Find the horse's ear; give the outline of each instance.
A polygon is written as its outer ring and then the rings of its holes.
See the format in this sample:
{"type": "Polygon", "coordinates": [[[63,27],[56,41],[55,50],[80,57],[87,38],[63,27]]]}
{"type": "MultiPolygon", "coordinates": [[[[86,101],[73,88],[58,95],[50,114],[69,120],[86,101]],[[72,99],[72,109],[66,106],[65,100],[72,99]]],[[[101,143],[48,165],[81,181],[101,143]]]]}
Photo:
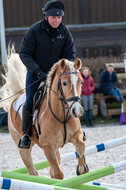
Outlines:
{"type": "Polygon", "coordinates": [[[74,64],[74,66],[76,70],[80,70],[82,67],[82,61],[78,58],[77,58],[74,64]]]}
{"type": "Polygon", "coordinates": [[[60,61],[60,65],[61,71],[64,71],[66,67],[66,64],[65,59],[63,59],[60,61]]]}

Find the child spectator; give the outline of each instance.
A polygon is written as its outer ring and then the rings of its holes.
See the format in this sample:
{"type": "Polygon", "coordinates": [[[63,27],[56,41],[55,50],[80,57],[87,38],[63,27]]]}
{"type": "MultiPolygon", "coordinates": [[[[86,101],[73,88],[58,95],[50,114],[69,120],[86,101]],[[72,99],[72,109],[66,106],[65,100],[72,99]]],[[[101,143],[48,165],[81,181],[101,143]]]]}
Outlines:
{"type": "Polygon", "coordinates": [[[120,91],[118,87],[117,86],[118,81],[117,79],[116,72],[114,70],[114,66],[111,64],[110,63],[107,67],[107,69],[102,72],[100,78],[100,82],[102,86],[101,87],[102,91],[104,95],[113,95],[116,100],[121,103],[122,103],[124,99],[123,96],[120,91]]]}
{"type": "Polygon", "coordinates": [[[84,107],[85,115],[86,126],[88,127],[90,126],[94,126],[92,122],[92,118],[93,102],[93,98],[94,84],[93,79],[90,75],[89,72],[89,68],[87,67],[83,67],[82,70],[81,74],[83,79],[82,87],[82,91],[81,95],[82,101],[84,107]]]}

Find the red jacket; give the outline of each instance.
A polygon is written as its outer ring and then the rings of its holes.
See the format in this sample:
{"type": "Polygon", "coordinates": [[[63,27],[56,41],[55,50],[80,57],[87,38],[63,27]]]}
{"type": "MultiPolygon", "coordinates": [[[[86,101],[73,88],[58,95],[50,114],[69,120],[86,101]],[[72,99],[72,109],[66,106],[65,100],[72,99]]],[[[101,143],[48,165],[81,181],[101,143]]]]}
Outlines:
{"type": "Polygon", "coordinates": [[[94,89],[94,85],[93,78],[89,75],[86,79],[83,74],[81,74],[83,79],[82,88],[81,96],[82,95],[91,95],[93,93],[94,89]]]}

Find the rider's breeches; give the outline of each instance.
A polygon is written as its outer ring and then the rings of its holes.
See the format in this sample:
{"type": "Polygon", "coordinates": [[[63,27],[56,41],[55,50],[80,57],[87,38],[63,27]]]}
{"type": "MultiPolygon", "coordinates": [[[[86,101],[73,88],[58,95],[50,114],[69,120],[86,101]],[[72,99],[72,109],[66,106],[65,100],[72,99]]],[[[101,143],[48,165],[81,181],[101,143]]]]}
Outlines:
{"type": "Polygon", "coordinates": [[[36,92],[40,84],[40,80],[39,82],[38,79],[35,75],[31,74],[28,70],[27,72],[26,81],[26,99],[24,107],[26,108],[24,109],[30,112],[28,113],[32,113],[33,105],[33,99],[34,95],[36,92]]]}

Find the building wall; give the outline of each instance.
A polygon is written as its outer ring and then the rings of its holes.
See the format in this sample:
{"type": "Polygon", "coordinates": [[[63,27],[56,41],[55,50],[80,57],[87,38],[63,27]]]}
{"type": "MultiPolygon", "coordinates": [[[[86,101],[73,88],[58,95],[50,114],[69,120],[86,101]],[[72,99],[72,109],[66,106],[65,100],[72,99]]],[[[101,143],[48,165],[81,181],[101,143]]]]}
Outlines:
{"type": "MultiPolygon", "coordinates": [[[[106,56],[110,55],[119,56],[125,52],[126,52],[126,21],[126,16],[125,12],[126,8],[126,0],[61,0],[65,5],[65,16],[63,17],[63,21],[70,29],[74,38],[76,47],[77,57],[89,57],[106,56]]],[[[6,29],[6,34],[7,46],[9,42],[15,42],[16,50],[18,51],[22,40],[27,29],[27,28],[35,22],[43,18],[42,12],[42,8],[47,1],[48,0],[3,0],[4,4],[5,25],[6,29]]]]}
{"type": "MultiPolygon", "coordinates": [[[[122,22],[126,21],[126,16],[125,12],[126,8],[126,0],[61,0],[65,5],[65,15],[63,18],[63,22],[66,24],[82,24],[97,23],[101,23],[122,22]]],[[[24,27],[29,26],[35,22],[43,18],[42,12],[41,10],[44,5],[47,1],[48,0],[3,0],[4,6],[5,20],[5,24],[6,28],[11,27],[24,27]]]]}

